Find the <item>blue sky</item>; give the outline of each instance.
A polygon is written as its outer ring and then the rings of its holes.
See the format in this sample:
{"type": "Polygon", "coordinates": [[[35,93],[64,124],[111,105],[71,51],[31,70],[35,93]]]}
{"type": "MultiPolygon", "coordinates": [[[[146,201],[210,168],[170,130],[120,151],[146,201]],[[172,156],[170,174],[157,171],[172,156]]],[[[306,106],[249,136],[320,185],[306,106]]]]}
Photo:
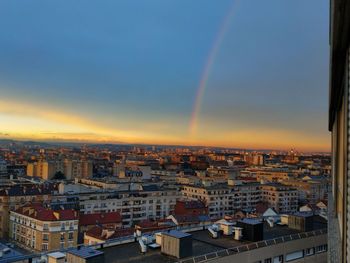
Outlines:
{"type": "Polygon", "coordinates": [[[306,1],[252,0],[238,1],[213,63],[198,116],[198,130],[189,136],[189,124],[199,83],[208,58],[219,31],[234,1],[181,0],[173,1],[160,0],[134,1],[36,1],[2,0],[0,6],[0,132],[14,138],[43,138],[70,139],[160,143],[195,144],[246,147],[289,148],[324,150],[329,148],[329,136],[327,130],[328,74],[328,30],[329,0],[314,0],[306,1]]]}

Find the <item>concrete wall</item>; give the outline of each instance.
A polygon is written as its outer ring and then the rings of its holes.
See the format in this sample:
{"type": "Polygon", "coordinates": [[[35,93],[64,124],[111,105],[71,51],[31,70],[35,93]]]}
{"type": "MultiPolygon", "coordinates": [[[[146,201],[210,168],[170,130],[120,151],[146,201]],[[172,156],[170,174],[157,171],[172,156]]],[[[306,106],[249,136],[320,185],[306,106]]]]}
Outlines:
{"type": "MultiPolygon", "coordinates": [[[[325,234],[323,235],[317,236],[295,240],[270,246],[252,250],[232,255],[213,259],[209,262],[226,263],[236,262],[245,263],[245,262],[250,263],[261,261],[264,262],[264,259],[272,258],[272,263],[275,256],[283,255],[284,261],[282,262],[286,262],[286,254],[300,250],[321,245],[327,244],[327,235],[325,234]]],[[[306,256],[300,259],[291,261],[291,262],[296,263],[327,263],[327,252],[323,252],[310,256],[306,256]]]]}

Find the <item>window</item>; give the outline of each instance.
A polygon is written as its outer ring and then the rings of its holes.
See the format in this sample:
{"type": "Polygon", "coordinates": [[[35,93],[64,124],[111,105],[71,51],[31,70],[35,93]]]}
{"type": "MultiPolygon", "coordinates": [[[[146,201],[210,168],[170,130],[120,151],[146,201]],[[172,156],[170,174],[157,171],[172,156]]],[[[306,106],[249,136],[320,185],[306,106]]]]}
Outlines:
{"type": "Polygon", "coordinates": [[[48,241],[49,239],[49,235],[47,233],[43,233],[43,237],[42,235],[43,241],[48,241]]]}
{"type": "Polygon", "coordinates": [[[61,233],[60,238],[61,242],[63,240],[64,242],[65,238],[65,234],[63,233],[61,233]]]}
{"type": "Polygon", "coordinates": [[[48,244],[42,244],[42,251],[47,251],[48,249],[48,244]]]}
{"type": "Polygon", "coordinates": [[[321,246],[317,246],[316,249],[316,253],[321,253],[327,251],[327,245],[319,245],[321,246]]]}
{"type": "Polygon", "coordinates": [[[283,255],[278,255],[280,256],[274,257],[273,263],[283,263],[284,262],[283,259],[283,255]]]}
{"type": "Polygon", "coordinates": [[[303,258],[303,250],[299,250],[301,251],[297,251],[287,254],[286,257],[286,262],[287,262],[297,259],[303,258]]]}
{"type": "Polygon", "coordinates": [[[49,230],[48,224],[44,224],[43,227],[44,232],[45,231],[49,230]]]}
{"type": "Polygon", "coordinates": [[[264,263],[272,263],[272,259],[270,258],[268,258],[264,260],[264,263]]]}
{"type": "Polygon", "coordinates": [[[314,248],[307,248],[305,251],[305,256],[309,256],[314,254],[314,248]]]}
{"type": "Polygon", "coordinates": [[[74,235],[73,236],[73,232],[69,232],[68,235],[68,239],[71,240],[72,240],[74,235]]]}

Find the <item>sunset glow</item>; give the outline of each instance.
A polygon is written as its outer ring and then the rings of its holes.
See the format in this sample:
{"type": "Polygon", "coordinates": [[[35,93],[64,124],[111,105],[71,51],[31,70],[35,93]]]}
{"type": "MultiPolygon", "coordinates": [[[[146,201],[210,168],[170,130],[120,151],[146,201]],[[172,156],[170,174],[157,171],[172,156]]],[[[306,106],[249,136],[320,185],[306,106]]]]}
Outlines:
{"type": "Polygon", "coordinates": [[[286,149],[295,148],[305,151],[330,151],[330,138],[327,130],[328,40],[328,1],[322,1],[317,12],[312,12],[313,4],[300,1],[285,3],[276,2],[267,8],[267,3],[224,0],[214,6],[211,1],[202,1],[200,11],[195,4],[180,1],[169,7],[162,3],[152,4],[140,4],[140,12],[130,13],[124,11],[130,8],[129,4],[109,3],[100,10],[94,2],[87,2],[83,11],[76,2],[68,9],[60,1],[43,6],[35,1],[23,8],[20,16],[15,2],[9,1],[0,3],[0,24],[11,26],[3,27],[0,42],[0,138],[7,139],[90,142],[161,144],[216,146],[242,148],[286,149]]]}

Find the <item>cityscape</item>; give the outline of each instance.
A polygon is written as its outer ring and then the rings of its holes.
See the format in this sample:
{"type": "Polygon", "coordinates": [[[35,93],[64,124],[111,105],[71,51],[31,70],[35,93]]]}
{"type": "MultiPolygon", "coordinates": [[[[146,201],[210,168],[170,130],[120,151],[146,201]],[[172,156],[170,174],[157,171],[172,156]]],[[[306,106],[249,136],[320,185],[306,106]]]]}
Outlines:
{"type": "Polygon", "coordinates": [[[138,263],[197,263],[216,262],[277,263],[350,262],[350,157],[349,94],[350,2],[345,0],[245,1],[234,0],[172,1],[149,0],[145,1],[80,1],[2,0],[0,4],[0,263],[138,263]]]}
{"type": "MultiPolygon", "coordinates": [[[[0,191],[1,203],[0,235],[2,239],[11,241],[9,248],[18,248],[23,258],[30,257],[41,259],[45,254],[50,263],[52,259],[83,257],[92,253],[94,260],[109,262],[174,262],[185,257],[218,257],[217,253],[227,249],[239,248],[237,256],[252,244],[266,240],[298,236],[298,242],[309,245],[304,238],[313,240],[317,246],[308,248],[310,257],[320,258],[327,249],[326,235],[328,212],[328,193],[331,187],[331,156],[326,153],[303,154],[292,149],[288,151],[259,151],[222,148],[145,145],[81,144],[65,145],[8,140],[2,140],[0,144],[2,190],[0,191]],[[167,234],[192,236],[192,249],[177,252],[169,257],[162,247],[163,235],[167,234]],[[316,236],[300,238],[300,233],[311,233],[316,236]]],[[[300,252],[292,251],[301,245],[291,244],[291,253],[277,251],[276,259],[301,257],[300,252]]],[[[262,257],[251,251],[249,258],[262,257]]],[[[270,252],[264,255],[268,258],[270,252]]]]}

